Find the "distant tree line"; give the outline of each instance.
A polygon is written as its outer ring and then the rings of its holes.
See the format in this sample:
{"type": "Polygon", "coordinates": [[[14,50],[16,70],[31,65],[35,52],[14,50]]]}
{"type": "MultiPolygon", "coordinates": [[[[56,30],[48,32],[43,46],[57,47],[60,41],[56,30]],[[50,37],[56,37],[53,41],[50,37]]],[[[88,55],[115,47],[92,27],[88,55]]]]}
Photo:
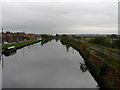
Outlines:
{"type": "Polygon", "coordinates": [[[103,45],[108,47],[115,48],[119,48],[120,50],[120,39],[111,39],[104,37],[97,37],[90,40],[91,43],[103,45]]]}

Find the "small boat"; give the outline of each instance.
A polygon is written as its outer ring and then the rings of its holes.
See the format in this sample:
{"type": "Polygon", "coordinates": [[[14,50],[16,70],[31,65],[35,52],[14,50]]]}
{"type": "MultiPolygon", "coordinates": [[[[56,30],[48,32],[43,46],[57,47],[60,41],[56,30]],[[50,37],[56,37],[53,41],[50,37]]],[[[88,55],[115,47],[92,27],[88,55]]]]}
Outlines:
{"type": "Polygon", "coordinates": [[[16,52],[16,46],[12,46],[7,48],[3,51],[3,55],[4,54],[8,53],[7,54],[9,53],[16,52]]]}

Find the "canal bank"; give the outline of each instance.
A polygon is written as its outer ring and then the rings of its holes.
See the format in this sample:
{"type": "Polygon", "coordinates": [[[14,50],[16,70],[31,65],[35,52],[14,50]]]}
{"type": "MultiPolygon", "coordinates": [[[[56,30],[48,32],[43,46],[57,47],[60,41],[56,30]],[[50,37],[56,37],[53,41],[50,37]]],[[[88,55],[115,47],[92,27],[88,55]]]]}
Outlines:
{"type": "MultiPolygon", "coordinates": [[[[16,43],[3,45],[1,46],[2,50],[2,53],[6,53],[5,52],[7,53],[7,49],[10,47],[14,46],[15,48],[14,49],[16,50],[29,45],[40,42],[42,40],[30,40],[28,41],[24,41],[16,43]]],[[[12,50],[11,51],[12,53],[12,50]]]]}
{"type": "MultiPolygon", "coordinates": [[[[65,36],[62,37],[61,42],[64,45],[68,45],[66,46],[72,47],[79,52],[82,57],[83,57],[85,61],[87,66],[88,66],[89,70],[94,78],[97,82],[101,89],[105,89],[106,90],[106,89],[111,90],[111,89],[115,90],[119,90],[119,77],[118,79],[119,73],[119,69],[105,62],[105,60],[102,60],[105,58],[101,58],[90,52],[96,52],[91,50],[87,47],[88,46],[79,41],[77,41],[73,38],[65,35],[65,36]]],[[[96,53],[98,53],[97,51],[96,53]]],[[[106,57],[108,57],[107,55],[106,57]]]]}

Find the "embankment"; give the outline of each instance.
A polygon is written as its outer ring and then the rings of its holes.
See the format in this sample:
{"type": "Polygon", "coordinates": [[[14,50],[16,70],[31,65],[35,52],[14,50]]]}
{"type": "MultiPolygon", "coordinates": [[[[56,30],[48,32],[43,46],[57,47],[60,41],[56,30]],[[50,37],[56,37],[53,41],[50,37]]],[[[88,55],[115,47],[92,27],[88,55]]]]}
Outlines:
{"type": "Polygon", "coordinates": [[[2,52],[4,52],[6,48],[13,46],[15,46],[17,50],[18,49],[19,49],[26,46],[36,43],[42,41],[40,40],[28,40],[30,41],[25,41],[16,43],[4,45],[2,45],[2,52]]]}
{"type": "MultiPolygon", "coordinates": [[[[120,76],[120,71],[117,66],[114,66],[109,63],[108,61],[108,64],[106,58],[95,55],[95,53],[99,53],[95,51],[90,49],[88,46],[83,43],[82,43],[79,41],[78,41],[71,37],[67,36],[63,36],[61,39],[61,43],[64,45],[67,45],[72,47],[76,50],[78,51],[85,61],[86,66],[88,67],[90,72],[94,78],[97,82],[100,88],[100,89],[105,90],[103,89],[108,90],[120,90],[119,84],[120,86],[120,81],[119,74],[120,76]]],[[[107,55],[106,57],[108,57],[107,55]]]]}

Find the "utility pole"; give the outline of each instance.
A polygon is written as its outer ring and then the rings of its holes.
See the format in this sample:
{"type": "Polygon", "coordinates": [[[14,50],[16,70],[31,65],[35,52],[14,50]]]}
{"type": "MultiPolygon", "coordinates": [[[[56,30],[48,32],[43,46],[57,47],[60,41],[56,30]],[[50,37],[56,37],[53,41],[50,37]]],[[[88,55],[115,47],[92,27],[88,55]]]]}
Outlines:
{"type": "Polygon", "coordinates": [[[3,33],[3,27],[2,29],[2,46],[4,44],[4,40],[3,33]]]}
{"type": "Polygon", "coordinates": [[[2,27],[2,31],[3,33],[3,29],[2,27]]]}

